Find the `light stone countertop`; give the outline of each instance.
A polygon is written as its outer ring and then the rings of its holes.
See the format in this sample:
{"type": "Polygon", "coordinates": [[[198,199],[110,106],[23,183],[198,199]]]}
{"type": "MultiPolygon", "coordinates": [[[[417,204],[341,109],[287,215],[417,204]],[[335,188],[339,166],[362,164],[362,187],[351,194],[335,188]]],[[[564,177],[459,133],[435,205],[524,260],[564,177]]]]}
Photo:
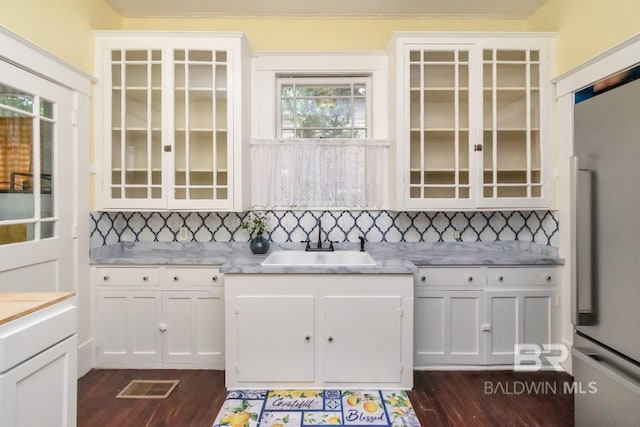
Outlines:
{"type": "MultiPolygon", "coordinates": [[[[366,249],[377,262],[377,266],[274,266],[264,267],[259,264],[274,250],[304,249],[304,244],[296,243],[272,243],[269,252],[263,255],[255,255],[251,253],[248,242],[125,242],[91,249],[91,264],[100,265],[197,265],[218,266],[224,274],[243,273],[253,274],[266,273],[342,273],[392,274],[415,273],[418,266],[495,265],[563,265],[565,261],[557,256],[557,248],[532,243],[512,241],[514,242],[462,242],[414,243],[405,242],[395,243],[366,243],[366,249]]],[[[349,249],[358,251],[359,243],[335,243],[336,251],[349,249]]]]}

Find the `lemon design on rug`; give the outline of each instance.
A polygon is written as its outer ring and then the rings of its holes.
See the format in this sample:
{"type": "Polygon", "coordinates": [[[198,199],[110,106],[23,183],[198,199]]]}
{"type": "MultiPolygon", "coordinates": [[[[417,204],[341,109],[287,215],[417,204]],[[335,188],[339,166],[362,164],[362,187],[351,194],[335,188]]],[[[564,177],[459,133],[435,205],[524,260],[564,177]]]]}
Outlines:
{"type": "Polygon", "coordinates": [[[246,391],[230,391],[212,427],[296,427],[326,425],[365,426],[420,426],[406,391],[323,390],[248,390],[246,391]]]}

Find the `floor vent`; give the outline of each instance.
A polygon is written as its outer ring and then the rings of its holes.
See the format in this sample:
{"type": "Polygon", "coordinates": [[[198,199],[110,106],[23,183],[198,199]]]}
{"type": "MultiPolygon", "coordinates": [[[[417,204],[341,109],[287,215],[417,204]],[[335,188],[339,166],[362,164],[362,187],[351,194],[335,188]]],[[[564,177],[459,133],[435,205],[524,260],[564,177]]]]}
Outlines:
{"type": "Polygon", "coordinates": [[[114,397],[119,398],[150,399],[163,399],[169,396],[169,395],[179,383],[179,380],[133,380],[114,397]]]}

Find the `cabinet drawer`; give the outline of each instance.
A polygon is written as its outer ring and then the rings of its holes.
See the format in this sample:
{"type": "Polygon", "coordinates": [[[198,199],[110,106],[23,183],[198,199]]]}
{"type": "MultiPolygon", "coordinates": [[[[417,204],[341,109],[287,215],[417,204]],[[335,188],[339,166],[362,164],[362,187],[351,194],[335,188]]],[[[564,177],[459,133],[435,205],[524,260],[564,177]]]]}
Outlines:
{"type": "Polygon", "coordinates": [[[500,287],[511,286],[532,286],[555,285],[558,283],[558,269],[545,267],[522,267],[512,268],[505,267],[501,268],[488,268],[488,285],[500,287]]]}
{"type": "Polygon", "coordinates": [[[98,285],[119,286],[130,286],[135,285],[154,286],[158,286],[158,269],[151,267],[109,267],[107,268],[96,268],[96,282],[98,285]]]}
{"type": "Polygon", "coordinates": [[[481,268],[475,267],[458,267],[448,268],[419,268],[418,285],[441,286],[461,286],[476,285],[480,286],[486,284],[486,274],[481,268]]]}
{"type": "Polygon", "coordinates": [[[223,276],[217,268],[167,268],[165,272],[166,274],[166,284],[172,286],[174,285],[179,286],[183,285],[194,286],[204,286],[223,285],[223,276]]]}

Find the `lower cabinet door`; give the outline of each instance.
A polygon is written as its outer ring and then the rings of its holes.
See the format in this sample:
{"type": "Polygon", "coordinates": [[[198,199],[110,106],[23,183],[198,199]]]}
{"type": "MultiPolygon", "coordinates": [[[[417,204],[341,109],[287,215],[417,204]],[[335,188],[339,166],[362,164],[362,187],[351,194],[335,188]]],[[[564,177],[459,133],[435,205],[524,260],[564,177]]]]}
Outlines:
{"type": "Polygon", "coordinates": [[[417,290],[415,297],[414,352],[414,365],[418,367],[441,364],[482,364],[484,355],[484,343],[482,335],[482,321],[484,317],[484,291],[437,291],[417,290]]]}
{"type": "Polygon", "coordinates": [[[16,427],[52,426],[69,427],[76,426],[77,372],[77,339],[74,335],[66,339],[0,375],[0,425],[16,427]]]}
{"type": "Polygon", "coordinates": [[[490,332],[487,337],[487,356],[486,363],[491,364],[514,364],[514,345],[519,344],[534,344],[539,346],[551,344],[552,338],[553,311],[552,309],[553,291],[547,290],[523,290],[521,291],[487,291],[486,296],[486,309],[487,323],[490,327],[490,332]]]}
{"type": "Polygon", "coordinates": [[[125,367],[154,365],[160,363],[161,357],[161,336],[159,328],[161,301],[159,291],[98,291],[97,295],[98,305],[96,318],[98,338],[97,357],[98,365],[107,366],[120,366],[125,367]]]}
{"type": "Polygon", "coordinates": [[[162,363],[205,365],[220,369],[224,368],[224,297],[222,289],[213,291],[162,291],[162,320],[160,324],[160,329],[162,333],[162,363]]]}
{"type": "MultiPolygon", "coordinates": [[[[360,383],[375,382],[400,383],[403,368],[402,363],[402,298],[398,296],[365,297],[361,296],[328,296],[323,298],[324,342],[324,381],[329,382],[356,382],[360,383]]],[[[405,369],[413,369],[409,366],[405,369]]]]}
{"type": "Polygon", "coordinates": [[[240,296],[235,299],[236,330],[234,331],[237,351],[235,367],[238,382],[284,382],[289,381],[310,382],[314,381],[314,358],[316,337],[314,335],[315,297],[304,296],[240,296]]]}

